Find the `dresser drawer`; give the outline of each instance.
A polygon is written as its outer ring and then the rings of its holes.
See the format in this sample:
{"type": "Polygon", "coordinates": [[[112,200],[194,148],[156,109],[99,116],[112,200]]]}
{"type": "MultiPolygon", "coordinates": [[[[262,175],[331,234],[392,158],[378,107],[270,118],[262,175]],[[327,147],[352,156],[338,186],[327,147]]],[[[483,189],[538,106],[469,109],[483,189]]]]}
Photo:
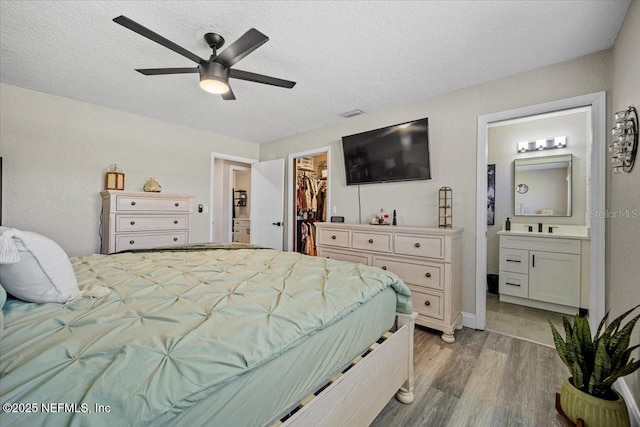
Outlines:
{"type": "Polygon", "coordinates": [[[353,249],[357,249],[370,251],[387,252],[391,252],[392,248],[391,247],[392,237],[391,233],[358,232],[354,230],[353,235],[353,241],[352,245],[353,249]]]}
{"type": "Polygon", "coordinates": [[[424,263],[414,262],[383,257],[374,256],[373,263],[374,266],[389,270],[397,275],[404,281],[413,285],[417,285],[440,290],[444,290],[444,265],[433,263],[424,263]]]}
{"type": "Polygon", "coordinates": [[[396,233],[395,238],[395,253],[399,254],[431,258],[440,259],[445,259],[445,252],[444,237],[438,236],[429,236],[413,235],[396,233]]]}
{"type": "Polygon", "coordinates": [[[525,250],[506,248],[500,248],[499,257],[499,268],[501,271],[505,271],[524,274],[528,274],[529,251],[525,250]]]}
{"type": "Polygon", "coordinates": [[[360,263],[366,265],[370,265],[370,258],[365,255],[357,253],[345,253],[337,251],[333,251],[321,248],[318,248],[318,256],[331,259],[356,263],[360,263]]]}
{"type": "Polygon", "coordinates": [[[188,236],[187,232],[177,232],[173,233],[143,234],[138,235],[134,234],[120,235],[116,235],[116,252],[132,249],[141,249],[158,247],[175,245],[188,243],[188,236]]]}
{"type": "Polygon", "coordinates": [[[116,203],[116,211],[153,211],[176,212],[190,212],[190,206],[189,199],[173,198],[154,198],[130,196],[117,196],[116,203]]]}
{"type": "Polygon", "coordinates": [[[156,230],[180,230],[188,228],[188,215],[116,215],[116,232],[130,232],[156,230]]]}
{"type": "Polygon", "coordinates": [[[527,274],[523,274],[504,271],[500,271],[499,278],[499,293],[502,294],[520,297],[524,298],[528,298],[528,281],[529,279],[527,274]]]}
{"type": "Polygon", "coordinates": [[[328,229],[321,228],[317,230],[317,245],[324,245],[341,247],[350,248],[350,231],[346,230],[328,229]]]}
{"type": "Polygon", "coordinates": [[[428,291],[409,285],[410,291],[411,289],[413,307],[419,314],[440,320],[444,319],[444,297],[442,293],[428,291]]]}

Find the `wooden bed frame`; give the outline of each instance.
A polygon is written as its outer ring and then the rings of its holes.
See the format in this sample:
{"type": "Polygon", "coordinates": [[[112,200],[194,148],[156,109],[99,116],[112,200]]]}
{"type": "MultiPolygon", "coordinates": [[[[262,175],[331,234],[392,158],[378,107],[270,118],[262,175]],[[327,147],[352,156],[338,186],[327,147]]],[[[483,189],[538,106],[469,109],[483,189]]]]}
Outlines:
{"type": "Polygon", "coordinates": [[[414,401],[413,386],[413,341],[416,312],[411,315],[396,313],[396,331],[389,334],[387,338],[379,344],[374,343],[364,357],[357,358],[350,369],[335,376],[322,391],[303,400],[300,405],[300,409],[284,421],[275,423],[274,426],[291,427],[314,426],[347,426],[352,427],[369,426],[394,395],[401,403],[408,404],[414,401]]]}

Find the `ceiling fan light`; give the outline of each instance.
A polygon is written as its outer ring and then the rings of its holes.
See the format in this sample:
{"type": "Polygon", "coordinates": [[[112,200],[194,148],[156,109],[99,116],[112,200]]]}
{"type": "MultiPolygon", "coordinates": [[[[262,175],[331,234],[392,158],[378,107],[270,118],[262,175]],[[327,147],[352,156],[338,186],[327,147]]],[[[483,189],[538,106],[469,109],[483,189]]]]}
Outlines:
{"type": "Polygon", "coordinates": [[[205,91],[214,94],[223,94],[229,91],[229,85],[222,79],[211,76],[207,76],[200,79],[200,87],[205,91]]]}

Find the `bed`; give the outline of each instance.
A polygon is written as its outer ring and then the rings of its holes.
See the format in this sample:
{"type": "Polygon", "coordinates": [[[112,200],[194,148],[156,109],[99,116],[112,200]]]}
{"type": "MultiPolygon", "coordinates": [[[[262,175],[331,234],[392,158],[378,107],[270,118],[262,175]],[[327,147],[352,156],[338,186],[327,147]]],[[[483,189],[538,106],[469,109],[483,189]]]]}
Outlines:
{"type": "Polygon", "coordinates": [[[413,316],[409,289],[392,273],[363,265],[236,244],[78,257],[70,259],[81,294],[69,302],[36,304],[9,297],[2,308],[3,322],[0,364],[1,425],[32,425],[194,425],[231,426],[303,425],[368,425],[394,394],[405,404],[413,401],[413,316]]]}

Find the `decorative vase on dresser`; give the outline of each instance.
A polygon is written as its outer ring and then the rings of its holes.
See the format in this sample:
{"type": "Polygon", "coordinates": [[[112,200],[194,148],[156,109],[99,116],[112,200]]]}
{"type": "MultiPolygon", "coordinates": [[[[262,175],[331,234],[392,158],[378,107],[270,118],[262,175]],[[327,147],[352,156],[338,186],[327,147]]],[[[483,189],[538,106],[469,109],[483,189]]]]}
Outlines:
{"type": "Polygon", "coordinates": [[[129,249],[142,249],[189,243],[193,195],[167,194],[144,192],[120,191],[106,190],[101,192],[102,200],[102,238],[101,253],[106,254],[113,253],[129,249]]]}
{"type": "Polygon", "coordinates": [[[417,324],[443,332],[441,338],[446,342],[455,342],[454,331],[461,328],[462,320],[460,308],[461,304],[461,237],[462,229],[395,226],[339,223],[316,223],[317,232],[316,241],[318,256],[376,266],[395,273],[407,284],[411,291],[414,310],[418,312],[417,324]]]}

